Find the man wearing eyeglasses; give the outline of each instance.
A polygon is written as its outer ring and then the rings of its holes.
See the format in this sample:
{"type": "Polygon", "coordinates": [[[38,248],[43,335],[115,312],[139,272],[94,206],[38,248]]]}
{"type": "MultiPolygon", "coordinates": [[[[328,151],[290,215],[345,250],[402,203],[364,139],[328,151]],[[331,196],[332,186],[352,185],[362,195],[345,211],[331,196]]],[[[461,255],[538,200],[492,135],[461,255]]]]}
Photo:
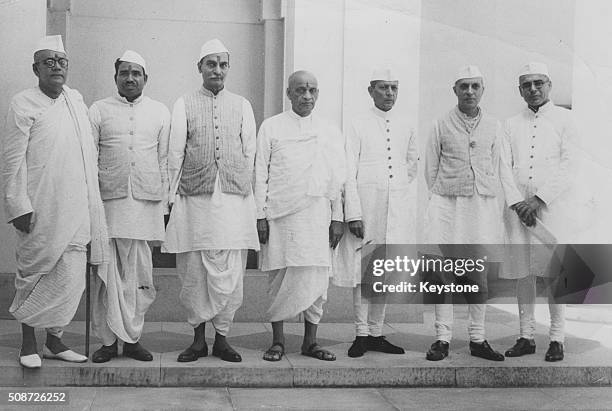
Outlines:
{"type": "Polygon", "coordinates": [[[148,241],[162,242],[164,238],[164,214],[168,213],[167,196],[168,190],[167,157],[170,126],[170,114],[165,105],[142,94],[148,79],[146,63],[141,55],[128,49],[114,64],[117,95],[97,101],[90,107],[89,114],[95,143],[98,149],[98,158],[100,189],[105,208],[110,240],[110,262],[99,269],[93,281],[93,329],[104,345],[93,354],[92,361],[98,363],[107,362],[118,354],[118,340],[123,341],[123,355],[142,361],[152,361],[153,357],[139,342],[144,323],[144,317],[156,294],[152,276],[152,254],[148,241]]]}
{"type": "Polygon", "coordinates": [[[511,244],[524,244],[521,255],[514,255],[506,261],[503,271],[504,278],[517,279],[517,293],[520,323],[520,335],[515,345],[506,351],[506,357],[516,357],[535,353],[535,315],[536,277],[542,277],[549,293],[549,308],[551,320],[549,336],[550,344],[545,356],[545,361],[559,361],[563,359],[564,326],[565,306],[554,302],[552,291],[555,282],[547,268],[551,255],[544,252],[544,247],[532,234],[530,229],[540,225],[562,241],[570,235],[567,230],[569,211],[565,205],[572,182],[572,175],[575,168],[575,146],[577,139],[577,131],[570,111],[554,105],[549,96],[552,88],[552,82],[546,65],[542,63],[529,63],[522,67],[519,76],[519,91],[527,105],[520,113],[506,121],[501,160],[501,177],[506,199],[505,222],[508,239],[511,244]],[[529,246],[540,243],[539,248],[529,246]]]}
{"type": "Polygon", "coordinates": [[[208,355],[208,347],[205,340],[205,323],[210,322],[216,331],[212,354],[225,361],[239,362],[243,359],[226,341],[236,310],[241,306],[243,298],[243,277],[245,273],[248,249],[259,250],[252,183],[255,152],[256,126],[251,104],[243,97],[226,90],[225,80],[230,68],[230,53],[220,40],[214,38],[202,46],[197,64],[203,83],[202,87],[179,98],[173,107],[168,159],[170,186],[169,204],[173,204],[162,251],[177,253],[177,272],[183,282],[179,297],[188,314],[188,322],[194,329],[194,342],[178,356],[178,362],[191,362],[208,355]]]}
{"type": "Polygon", "coordinates": [[[262,246],[261,259],[261,270],[269,274],[270,291],[273,298],[268,314],[272,325],[272,344],[262,358],[268,361],[280,361],[285,352],[283,322],[304,313],[304,335],[301,350],[303,355],[326,361],[336,360],[334,353],[321,347],[316,340],[317,328],[323,313],[323,305],[326,300],[331,266],[331,249],[336,247],[343,233],[342,219],[341,189],[345,179],[344,140],[339,130],[313,112],[319,93],[317,80],[311,72],[297,71],[289,77],[286,93],[291,102],[291,109],[265,120],[261,126],[257,139],[255,198],[257,210],[257,229],[262,246]]]}
{"type": "Polygon", "coordinates": [[[41,360],[37,351],[34,328],[45,328],[47,332],[42,357],[72,362],[85,362],[88,358],[69,349],[62,341],[63,328],[69,324],[76,311],[85,286],[87,245],[90,244],[89,263],[100,264],[107,259],[108,247],[104,212],[98,185],[95,148],[86,109],[81,94],[65,85],[69,64],[60,36],[47,36],[40,41],[34,53],[33,73],[38,77],[38,86],[19,93],[11,100],[6,128],[3,134],[1,171],[7,220],[16,228],[17,236],[15,297],[9,311],[22,325],[22,344],[19,356],[20,365],[27,368],[41,368],[41,360]]]}
{"type": "Polygon", "coordinates": [[[348,130],[346,141],[347,167],[348,171],[344,200],[344,216],[351,234],[343,235],[334,259],[334,285],[352,287],[356,337],[348,351],[349,357],[361,357],[367,351],[375,351],[392,354],[404,354],[403,348],[394,345],[382,335],[386,306],[383,295],[379,297],[384,301],[375,301],[362,296],[361,261],[361,247],[366,244],[407,244],[415,242],[416,222],[416,185],[414,181],[417,170],[416,138],[410,125],[405,123],[406,113],[394,109],[399,87],[398,80],[390,69],[377,69],[371,74],[368,92],[374,104],[365,115],[354,120],[348,130]]]}

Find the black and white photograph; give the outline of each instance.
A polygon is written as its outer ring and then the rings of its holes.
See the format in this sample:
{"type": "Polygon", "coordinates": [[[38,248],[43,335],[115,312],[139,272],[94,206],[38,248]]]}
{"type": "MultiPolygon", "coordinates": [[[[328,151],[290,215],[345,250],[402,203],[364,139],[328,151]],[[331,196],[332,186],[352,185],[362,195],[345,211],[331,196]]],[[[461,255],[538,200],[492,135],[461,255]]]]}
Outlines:
{"type": "Polygon", "coordinates": [[[3,56],[0,101],[0,409],[123,410],[542,410],[612,410],[612,35],[612,2],[603,0],[0,0],[0,49],[3,56]]]}

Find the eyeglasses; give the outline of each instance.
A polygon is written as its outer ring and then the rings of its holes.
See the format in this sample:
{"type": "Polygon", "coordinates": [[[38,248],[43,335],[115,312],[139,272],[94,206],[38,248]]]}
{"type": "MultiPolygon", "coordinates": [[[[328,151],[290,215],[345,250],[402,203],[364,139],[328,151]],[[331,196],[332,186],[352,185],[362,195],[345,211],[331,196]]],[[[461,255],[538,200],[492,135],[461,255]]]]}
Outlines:
{"type": "Polygon", "coordinates": [[[52,58],[47,58],[47,59],[39,61],[36,63],[41,63],[47,67],[50,68],[54,68],[58,63],[61,68],[67,68],[69,63],[68,59],[64,58],[60,58],[56,59],[52,58]]]}
{"type": "Polygon", "coordinates": [[[542,89],[543,86],[548,83],[548,81],[540,80],[536,80],[532,82],[525,82],[519,85],[523,91],[526,91],[531,90],[532,86],[536,88],[538,90],[542,89]]]}

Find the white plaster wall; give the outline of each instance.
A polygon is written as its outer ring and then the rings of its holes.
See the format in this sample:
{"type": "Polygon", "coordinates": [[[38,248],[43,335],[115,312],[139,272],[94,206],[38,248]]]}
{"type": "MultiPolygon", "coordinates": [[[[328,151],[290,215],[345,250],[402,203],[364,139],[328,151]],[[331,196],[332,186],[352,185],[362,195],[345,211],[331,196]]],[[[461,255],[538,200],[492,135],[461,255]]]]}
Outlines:
{"type": "Polygon", "coordinates": [[[518,92],[517,73],[522,65],[530,61],[540,61],[548,64],[553,83],[552,97],[557,104],[571,104],[573,51],[574,0],[540,0],[536,2],[527,0],[429,0],[422,3],[421,57],[421,97],[420,112],[421,126],[427,129],[433,120],[456,104],[456,98],[452,92],[453,76],[459,67],[469,64],[479,65],[486,79],[486,88],[481,105],[491,113],[501,119],[507,118],[522,108],[524,104],[518,92]]]}
{"type": "MultiPolygon", "coordinates": [[[[342,122],[343,86],[344,8],[345,0],[286,0],[286,12],[289,16],[286,25],[291,25],[286,32],[285,74],[284,88],[286,88],[288,75],[297,70],[309,70],[317,77],[319,89],[319,98],[316,104],[316,112],[334,122],[340,127],[342,122]]],[[[285,110],[291,107],[289,100],[285,97],[285,110]]]]}
{"type": "Polygon", "coordinates": [[[70,85],[78,89],[83,95],[87,104],[117,92],[113,78],[114,70],[114,61],[127,49],[137,50],[146,59],[149,73],[149,81],[144,93],[161,101],[170,108],[178,97],[201,86],[202,81],[196,66],[201,45],[212,38],[219,38],[230,51],[230,70],[226,82],[227,89],[243,96],[251,102],[258,124],[263,120],[264,102],[264,30],[261,18],[261,4],[257,1],[234,0],[221,2],[208,0],[186,0],[169,2],[164,0],[109,0],[102,2],[87,0],[74,0],[69,16],[67,31],[67,46],[71,59],[70,85]]]}
{"type": "MultiPolygon", "coordinates": [[[[46,19],[46,0],[2,0],[0,4],[0,54],[3,60],[2,69],[2,76],[0,76],[0,130],[4,129],[7,111],[11,97],[22,90],[37,85],[36,78],[32,71],[32,52],[40,38],[45,35],[46,19]]],[[[5,224],[6,222],[4,207],[0,207],[0,273],[13,272],[15,268],[14,251],[16,237],[12,225],[5,224]]]]}
{"type": "Polygon", "coordinates": [[[573,81],[575,85],[573,96],[573,111],[580,131],[583,160],[579,176],[583,186],[582,194],[587,201],[585,210],[576,210],[587,217],[587,235],[582,239],[586,242],[612,243],[612,183],[612,109],[612,49],[609,44],[612,37],[612,2],[604,0],[591,0],[576,2],[575,28],[575,47],[573,81]]]}
{"type": "Polygon", "coordinates": [[[344,127],[350,123],[351,118],[359,117],[370,109],[373,104],[367,90],[373,68],[381,67],[391,67],[399,81],[399,90],[398,99],[393,109],[405,113],[406,119],[416,127],[419,95],[416,91],[419,85],[420,19],[420,0],[393,1],[385,0],[368,1],[362,0],[351,0],[346,3],[344,37],[344,68],[343,101],[344,127]]]}

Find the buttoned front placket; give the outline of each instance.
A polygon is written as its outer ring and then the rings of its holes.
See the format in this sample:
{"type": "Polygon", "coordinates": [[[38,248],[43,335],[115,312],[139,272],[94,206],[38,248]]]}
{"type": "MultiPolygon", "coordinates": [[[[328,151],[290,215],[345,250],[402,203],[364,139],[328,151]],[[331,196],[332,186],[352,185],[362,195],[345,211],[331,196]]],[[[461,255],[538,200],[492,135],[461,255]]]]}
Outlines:
{"type": "Polygon", "coordinates": [[[135,117],[135,105],[133,101],[129,103],[129,118],[128,129],[129,137],[128,148],[130,160],[130,174],[132,174],[132,169],[136,166],[134,150],[134,145],[135,143],[134,139],[136,126],[135,117]]]}
{"type": "Polygon", "coordinates": [[[531,117],[530,132],[529,151],[529,162],[528,181],[527,188],[530,195],[534,192],[535,181],[535,171],[534,166],[536,159],[536,145],[538,126],[539,120],[541,116],[538,112],[534,113],[530,113],[531,117]]]}
{"type": "Polygon", "coordinates": [[[220,125],[219,116],[218,99],[218,95],[213,95],[213,131],[215,138],[215,158],[217,163],[219,163],[221,156],[221,145],[219,123],[220,125]]]}
{"type": "Polygon", "coordinates": [[[391,184],[391,180],[393,179],[393,170],[391,150],[391,126],[390,121],[387,117],[384,124],[386,140],[387,144],[388,157],[387,162],[388,160],[389,180],[389,184],[391,184]]]}

